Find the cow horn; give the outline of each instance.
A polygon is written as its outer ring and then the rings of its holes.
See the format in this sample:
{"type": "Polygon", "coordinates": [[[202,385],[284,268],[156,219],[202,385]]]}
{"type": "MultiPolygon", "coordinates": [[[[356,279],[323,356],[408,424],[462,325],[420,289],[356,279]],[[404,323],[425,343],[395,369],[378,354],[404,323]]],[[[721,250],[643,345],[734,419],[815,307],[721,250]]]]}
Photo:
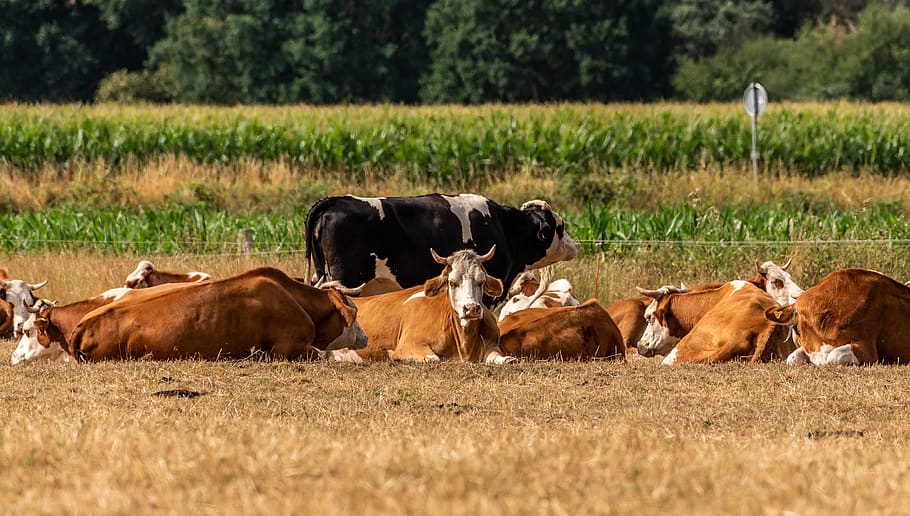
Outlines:
{"type": "Polygon", "coordinates": [[[480,256],[479,258],[481,262],[485,262],[491,260],[494,254],[495,254],[496,248],[496,244],[494,244],[489,251],[485,254],[480,256]]]}
{"type": "Polygon", "coordinates": [[[36,290],[39,289],[47,284],[49,280],[44,280],[44,281],[37,284],[29,284],[29,288],[32,290],[36,290]]]}
{"type": "Polygon", "coordinates": [[[447,259],[440,256],[439,256],[433,248],[430,248],[430,251],[433,258],[437,263],[444,265],[448,265],[447,259]]]}
{"type": "Polygon", "coordinates": [[[322,275],[313,286],[316,288],[321,288],[325,282],[327,275],[322,275]]]}
{"type": "Polygon", "coordinates": [[[792,261],[792,256],[781,268],[786,271],[788,267],[789,267],[792,261]]]}
{"type": "Polygon", "coordinates": [[[29,306],[23,299],[22,303],[26,311],[30,313],[36,313],[36,314],[40,312],[40,308],[36,308],[34,307],[38,305],[37,301],[34,306],[29,306]]]}
{"type": "Polygon", "coordinates": [[[340,293],[351,296],[355,296],[360,294],[365,287],[367,283],[365,282],[359,286],[355,288],[351,288],[343,286],[340,282],[336,281],[332,281],[323,284],[319,288],[323,289],[327,289],[332,288],[339,291],[340,293]]]}
{"type": "Polygon", "coordinates": [[[762,275],[767,273],[767,270],[760,264],[758,260],[755,260],[755,264],[756,270],[759,274],[763,274],[762,275]]]}
{"type": "Polygon", "coordinates": [[[664,288],[652,290],[640,288],[641,287],[636,287],[636,290],[643,296],[650,297],[656,299],[658,299],[667,294],[667,290],[664,288]]]}

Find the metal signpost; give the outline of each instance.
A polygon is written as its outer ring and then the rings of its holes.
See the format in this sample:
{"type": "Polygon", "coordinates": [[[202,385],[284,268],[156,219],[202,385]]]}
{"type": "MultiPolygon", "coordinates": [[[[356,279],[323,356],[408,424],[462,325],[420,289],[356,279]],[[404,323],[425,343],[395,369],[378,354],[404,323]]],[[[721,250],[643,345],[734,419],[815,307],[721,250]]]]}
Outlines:
{"type": "Polygon", "coordinates": [[[757,179],[757,164],[759,156],[757,148],[757,119],[760,114],[763,113],[767,105],[767,95],[765,90],[758,82],[752,82],[745,90],[743,98],[746,112],[750,115],[752,123],[752,143],[751,154],[753,177],[757,179]]]}

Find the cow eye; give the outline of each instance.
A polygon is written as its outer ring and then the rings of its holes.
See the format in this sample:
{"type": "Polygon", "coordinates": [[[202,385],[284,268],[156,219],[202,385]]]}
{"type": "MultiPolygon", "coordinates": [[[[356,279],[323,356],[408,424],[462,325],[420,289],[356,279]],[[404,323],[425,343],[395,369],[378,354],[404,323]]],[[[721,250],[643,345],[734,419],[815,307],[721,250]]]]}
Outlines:
{"type": "Polygon", "coordinates": [[[449,282],[449,286],[452,290],[453,289],[457,288],[458,284],[456,283],[458,282],[452,281],[449,282]]]}
{"type": "Polygon", "coordinates": [[[783,281],[778,279],[771,281],[775,288],[782,288],[783,286],[783,281]]]}

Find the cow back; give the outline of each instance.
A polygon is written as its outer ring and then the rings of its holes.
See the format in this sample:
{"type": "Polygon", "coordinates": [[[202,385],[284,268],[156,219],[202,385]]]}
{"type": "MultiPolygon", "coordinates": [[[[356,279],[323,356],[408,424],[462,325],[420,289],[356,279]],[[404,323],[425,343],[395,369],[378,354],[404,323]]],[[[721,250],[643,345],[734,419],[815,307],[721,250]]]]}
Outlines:
{"type": "Polygon", "coordinates": [[[547,309],[533,308],[514,313],[506,317],[500,324],[500,347],[505,354],[533,359],[559,359],[624,358],[625,348],[622,335],[606,310],[593,299],[579,306],[552,308],[547,309]]]}

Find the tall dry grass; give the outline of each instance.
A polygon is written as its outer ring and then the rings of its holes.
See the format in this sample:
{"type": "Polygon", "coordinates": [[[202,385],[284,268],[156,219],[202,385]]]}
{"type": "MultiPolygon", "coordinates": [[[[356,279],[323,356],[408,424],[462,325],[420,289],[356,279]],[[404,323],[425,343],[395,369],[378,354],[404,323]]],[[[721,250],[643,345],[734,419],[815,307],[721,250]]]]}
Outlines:
{"type": "Polygon", "coordinates": [[[664,368],[642,358],[628,363],[522,363],[504,367],[472,365],[350,365],[195,361],[6,366],[1,382],[0,501],[7,513],[403,514],[900,514],[910,489],[904,480],[910,463],[906,410],[910,381],[903,367],[791,369],[779,363],[664,368]],[[169,391],[197,397],[164,396],[169,391]]]}
{"type": "MultiPolygon", "coordinates": [[[[910,397],[910,377],[904,367],[789,368],[782,363],[660,367],[658,360],[635,357],[624,363],[525,362],[508,366],[292,363],[249,360],[207,363],[198,361],[0,365],[0,503],[8,513],[399,514],[782,514],[901,514],[910,486],[904,480],[910,460],[905,401],[910,397]]],[[[51,280],[39,293],[68,303],[119,285],[141,257],[62,254],[0,256],[0,265],[30,281],[51,280]]],[[[637,279],[652,280],[686,260],[655,252],[632,259],[597,261],[589,257],[559,265],[557,274],[571,277],[583,298],[593,293],[595,275],[602,302],[631,290],[637,279]]],[[[152,261],[166,270],[203,270],[222,277],[258,265],[273,265],[298,276],[306,270],[301,256],[293,254],[249,257],[157,256],[152,261]]],[[[674,280],[697,281],[740,266],[734,261],[676,270],[674,280]]],[[[0,359],[10,355],[16,343],[0,340],[0,359]]],[[[854,260],[852,253],[826,262],[854,260]]],[[[807,273],[793,276],[806,287],[807,273]]]]}
{"type": "MultiPolygon", "coordinates": [[[[0,209],[14,212],[39,210],[52,206],[92,209],[101,206],[132,208],[157,207],[205,202],[230,212],[266,211],[287,213],[305,210],[318,199],[333,195],[353,194],[363,196],[409,196],[441,191],[431,183],[418,181],[404,172],[378,177],[366,175],[362,181],[350,182],[318,169],[300,169],[286,163],[245,160],[218,165],[196,163],[185,158],[171,157],[121,164],[116,174],[105,161],[73,162],[63,169],[48,165],[26,175],[13,166],[0,164],[0,209]]],[[[871,202],[899,203],[910,211],[910,178],[904,175],[883,175],[873,172],[833,171],[823,176],[807,177],[781,169],[754,179],[747,169],[712,167],[688,172],[659,172],[647,170],[593,169],[586,184],[578,185],[558,173],[524,168],[504,172],[504,181],[478,183],[469,189],[505,204],[517,206],[532,198],[544,198],[562,213],[578,213],[588,201],[596,205],[608,201],[632,208],[651,208],[689,203],[703,206],[826,203],[840,210],[856,210],[871,202]],[[601,185],[602,197],[595,197],[586,189],[592,185],[601,185]]]]}

